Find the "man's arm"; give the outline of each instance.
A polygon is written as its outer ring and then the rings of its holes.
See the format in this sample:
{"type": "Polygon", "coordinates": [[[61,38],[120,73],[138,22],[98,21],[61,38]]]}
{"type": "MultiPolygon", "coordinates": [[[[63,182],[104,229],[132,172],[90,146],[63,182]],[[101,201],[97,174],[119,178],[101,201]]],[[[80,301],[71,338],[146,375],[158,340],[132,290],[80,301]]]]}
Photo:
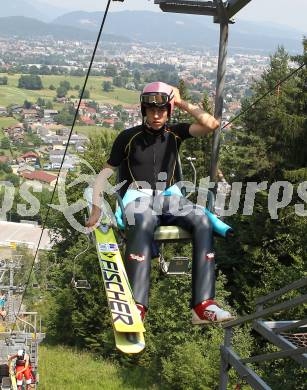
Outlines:
{"type": "Polygon", "coordinates": [[[8,355],[8,362],[10,362],[14,359],[17,358],[17,354],[13,354],[15,355],[8,355]]]}
{"type": "Polygon", "coordinates": [[[25,360],[25,366],[24,371],[26,371],[29,366],[30,359],[29,355],[26,355],[25,360]]]}
{"type": "Polygon", "coordinates": [[[219,126],[219,122],[210,114],[205,112],[197,106],[185,101],[181,99],[179,91],[177,88],[173,88],[174,93],[175,97],[175,105],[179,108],[193,116],[197,122],[192,124],[189,129],[189,133],[194,137],[202,136],[212,132],[216,130],[219,126]]]}
{"type": "Polygon", "coordinates": [[[109,184],[107,179],[110,178],[114,172],[115,168],[107,163],[105,165],[97,177],[94,184],[93,191],[92,208],[90,216],[85,225],[87,227],[91,227],[95,225],[98,221],[100,217],[101,213],[101,202],[102,194],[105,190],[109,184]]]}

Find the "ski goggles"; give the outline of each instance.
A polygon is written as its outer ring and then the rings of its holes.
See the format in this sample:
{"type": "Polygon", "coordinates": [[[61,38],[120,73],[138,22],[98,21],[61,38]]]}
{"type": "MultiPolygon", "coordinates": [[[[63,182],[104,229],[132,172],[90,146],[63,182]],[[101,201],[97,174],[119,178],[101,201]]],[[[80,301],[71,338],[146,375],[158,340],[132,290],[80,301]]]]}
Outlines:
{"type": "Polygon", "coordinates": [[[141,104],[150,105],[156,105],[154,106],[162,107],[166,105],[170,102],[170,96],[167,94],[163,93],[150,93],[148,94],[142,94],[140,98],[141,104]]]}

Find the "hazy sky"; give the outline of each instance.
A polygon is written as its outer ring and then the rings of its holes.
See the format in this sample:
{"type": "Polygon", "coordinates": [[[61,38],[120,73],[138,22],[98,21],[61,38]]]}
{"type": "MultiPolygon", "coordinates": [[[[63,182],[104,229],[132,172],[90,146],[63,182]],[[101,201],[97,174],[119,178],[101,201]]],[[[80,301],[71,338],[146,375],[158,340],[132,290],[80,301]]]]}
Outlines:
{"type": "MultiPolygon", "coordinates": [[[[307,33],[307,0],[251,0],[251,2],[246,5],[244,9],[239,12],[237,16],[237,21],[241,18],[246,20],[261,21],[270,21],[290,26],[290,27],[295,28],[307,33]]],[[[64,7],[69,10],[102,11],[104,10],[106,4],[106,0],[36,0],[42,3],[46,2],[60,7],[64,7]]],[[[126,0],[123,2],[112,2],[110,9],[110,11],[131,10],[143,10],[160,11],[159,6],[154,4],[154,0],[126,0]]]]}

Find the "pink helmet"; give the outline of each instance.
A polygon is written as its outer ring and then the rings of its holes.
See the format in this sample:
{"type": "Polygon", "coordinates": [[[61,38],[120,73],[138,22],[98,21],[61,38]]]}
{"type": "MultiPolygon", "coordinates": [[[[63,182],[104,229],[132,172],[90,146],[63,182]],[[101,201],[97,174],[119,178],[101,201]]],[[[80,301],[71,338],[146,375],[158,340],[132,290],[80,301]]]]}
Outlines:
{"type": "Polygon", "coordinates": [[[146,116],[146,107],[156,106],[157,107],[168,107],[168,116],[170,117],[173,111],[174,107],[174,95],[173,90],[171,86],[165,83],[161,82],[154,82],[145,86],[142,93],[140,97],[142,116],[146,116]]]}

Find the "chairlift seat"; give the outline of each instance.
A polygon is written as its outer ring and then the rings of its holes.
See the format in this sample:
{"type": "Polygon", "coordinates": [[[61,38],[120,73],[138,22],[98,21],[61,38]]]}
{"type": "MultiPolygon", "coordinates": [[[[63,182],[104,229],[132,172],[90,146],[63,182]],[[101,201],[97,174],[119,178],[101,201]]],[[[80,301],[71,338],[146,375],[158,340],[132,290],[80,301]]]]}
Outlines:
{"type": "Polygon", "coordinates": [[[4,390],[10,390],[11,388],[11,381],[9,377],[3,377],[2,380],[1,385],[1,389],[4,390]]]}
{"type": "Polygon", "coordinates": [[[162,241],[167,242],[167,241],[186,240],[191,241],[192,237],[190,233],[186,230],[178,226],[175,226],[171,225],[169,226],[159,226],[155,231],[154,236],[154,240],[160,242],[158,241],[162,241]]]}
{"type": "Polygon", "coordinates": [[[188,257],[173,257],[170,261],[166,262],[163,258],[160,258],[160,263],[161,269],[165,275],[186,275],[190,273],[190,261],[188,257]]]}
{"type": "Polygon", "coordinates": [[[79,289],[89,289],[87,290],[91,289],[91,286],[89,282],[87,281],[89,280],[83,279],[79,279],[77,280],[73,280],[72,283],[74,288],[79,289]]]}

